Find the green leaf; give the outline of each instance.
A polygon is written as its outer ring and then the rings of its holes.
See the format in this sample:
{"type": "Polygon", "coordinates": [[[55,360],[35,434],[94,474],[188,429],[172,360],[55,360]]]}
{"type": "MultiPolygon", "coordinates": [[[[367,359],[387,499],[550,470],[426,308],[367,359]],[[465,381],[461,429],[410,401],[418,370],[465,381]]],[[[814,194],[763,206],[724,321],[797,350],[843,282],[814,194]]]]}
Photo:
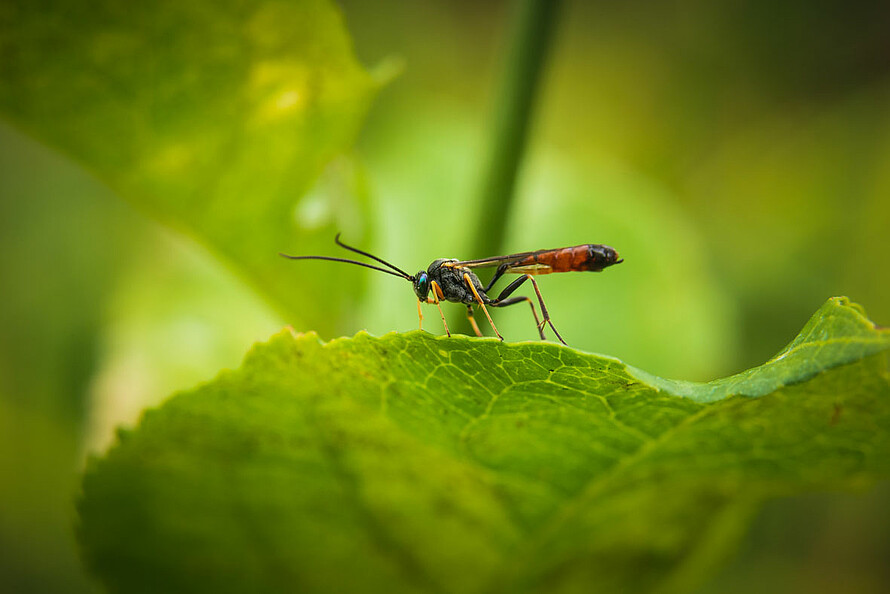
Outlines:
{"type": "Polygon", "coordinates": [[[491,339],[435,337],[419,331],[376,338],[364,334],[323,344],[312,334],[281,333],[251,351],[241,367],[147,412],[137,430],[120,434],[120,443],[86,472],[79,534],[86,558],[112,592],[168,591],[439,592],[669,591],[694,585],[731,549],[757,505],[767,498],[814,490],[857,486],[890,475],[890,383],[886,367],[890,330],[874,328],[858,307],[839,297],[828,301],[787,348],[763,366],[704,385],[654,378],[617,360],[544,343],[503,344],[491,339]]]}
{"type": "Polygon", "coordinates": [[[322,204],[299,204],[327,164],[350,147],[379,83],[356,62],[339,11],[326,0],[238,2],[234,0],[132,3],[118,0],[33,2],[13,0],[0,8],[0,115],[83,165],[125,198],[164,223],[184,231],[222,256],[241,276],[258,285],[281,311],[326,323],[345,303],[338,271],[306,278],[276,256],[279,251],[329,249],[334,230],[346,231],[357,242],[367,230],[360,214],[364,206],[354,187],[354,172],[348,162],[336,163],[330,173],[335,179],[322,204]]]}

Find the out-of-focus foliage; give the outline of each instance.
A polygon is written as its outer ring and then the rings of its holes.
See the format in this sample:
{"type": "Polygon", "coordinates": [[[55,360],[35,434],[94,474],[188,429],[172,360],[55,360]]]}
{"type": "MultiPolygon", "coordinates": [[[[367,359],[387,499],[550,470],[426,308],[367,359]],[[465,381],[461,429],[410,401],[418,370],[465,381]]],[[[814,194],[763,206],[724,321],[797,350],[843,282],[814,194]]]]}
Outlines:
{"type": "MultiPolygon", "coordinates": [[[[415,3],[342,1],[342,16],[365,65],[397,54],[404,62],[404,72],[376,101],[355,153],[327,161],[350,143],[376,84],[357,67],[342,29],[317,64],[325,64],[325,111],[338,139],[310,148],[296,137],[327,141],[299,122],[294,95],[274,82],[304,84],[287,59],[284,70],[251,68],[274,62],[274,46],[296,51],[338,13],[292,22],[305,3],[148,4],[111,10],[108,0],[95,4],[49,0],[0,4],[0,89],[5,117],[84,166],[119,197],[41,146],[0,127],[0,424],[0,584],[18,592],[85,588],[69,539],[69,496],[82,446],[108,443],[110,424],[134,420],[133,411],[238,360],[247,340],[261,339],[280,322],[263,302],[273,302],[282,320],[329,337],[363,328],[379,333],[416,328],[413,296],[400,280],[347,266],[279,261],[274,251],[335,253],[329,238],[336,232],[412,271],[441,256],[465,256],[482,146],[486,145],[492,83],[497,78],[510,4],[439,0],[415,3]],[[336,101],[338,67],[362,97],[346,104],[336,101]],[[269,200],[283,215],[256,222],[250,207],[269,200]],[[264,108],[284,108],[281,127],[254,117],[264,108]],[[177,159],[203,158],[177,174],[177,159]],[[156,228],[146,212],[184,237],[156,228]],[[115,202],[121,196],[137,206],[137,214],[115,202]],[[331,62],[334,45],[347,56],[331,62]]],[[[890,277],[881,273],[890,257],[890,117],[886,2],[703,3],[685,0],[671,4],[566,2],[536,110],[536,121],[505,251],[591,241],[614,243],[628,261],[599,275],[553,275],[541,286],[558,326],[576,347],[612,354],[665,377],[708,379],[756,364],[774,353],[828,294],[849,294],[882,323],[890,319],[890,277]]],[[[851,500],[826,496],[813,505],[775,504],[731,575],[750,575],[755,563],[763,584],[784,584],[776,591],[839,592],[851,583],[883,592],[890,578],[880,571],[890,543],[886,500],[872,494],[857,513],[831,518],[851,500]]],[[[499,327],[509,339],[534,337],[527,311],[497,311],[499,327]]],[[[424,328],[440,331],[433,309],[424,328]]]]}
{"type": "MultiPolygon", "coordinates": [[[[354,294],[337,290],[340,270],[328,275],[283,274],[282,261],[270,256],[291,248],[317,250],[337,228],[364,239],[368,228],[363,207],[352,192],[328,193],[328,217],[307,217],[301,201],[328,162],[350,146],[378,84],[355,60],[338,12],[325,0],[244,4],[237,2],[195,4],[165,1],[127,6],[116,0],[84,4],[59,0],[53,3],[53,19],[39,2],[15,2],[0,14],[0,110],[14,123],[77,160],[124,197],[169,226],[187,233],[230,262],[239,275],[262,287],[261,294],[295,318],[317,321],[327,332],[337,327],[335,319],[354,294]]],[[[354,182],[344,174],[347,189],[354,182]]]]}
{"type": "Polygon", "coordinates": [[[280,334],[251,351],[242,367],[146,413],[139,428],[127,434],[87,472],[80,508],[85,555],[111,592],[292,592],[590,592],[681,592],[701,582],[737,540],[753,509],[764,499],[813,490],[861,484],[890,476],[890,381],[884,356],[890,348],[890,329],[876,330],[858,307],[834,298],[818,311],[796,339],[765,365],[727,379],[698,384],[662,380],[612,359],[539,343],[506,345],[493,341],[392,333],[378,339],[364,334],[320,345],[316,335],[280,334]]]}
{"type": "Polygon", "coordinates": [[[87,392],[91,376],[99,365],[98,329],[102,322],[103,298],[130,253],[129,239],[138,240],[140,227],[128,230],[129,223],[139,218],[115,202],[108,192],[69,163],[0,126],[0,285],[0,436],[0,588],[9,591],[35,592],[52,591],[85,592],[87,587],[75,552],[71,526],[71,498],[77,485],[75,471],[80,449],[80,421],[88,404],[87,392]]]}

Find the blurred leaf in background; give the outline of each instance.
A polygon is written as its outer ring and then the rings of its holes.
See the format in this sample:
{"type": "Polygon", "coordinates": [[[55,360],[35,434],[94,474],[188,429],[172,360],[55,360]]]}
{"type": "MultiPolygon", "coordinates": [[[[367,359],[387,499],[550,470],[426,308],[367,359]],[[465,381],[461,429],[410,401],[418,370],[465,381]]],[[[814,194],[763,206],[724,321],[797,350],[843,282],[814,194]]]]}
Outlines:
{"type": "Polygon", "coordinates": [[[329,194],[330,215],[308,221],[298,205],[326,165],[350,146],[379,83],[355,61],[338,11],[326,1],[192,4],[164,1],[130,6],[111,0],[84,7],[81,2],[50,1],[52,19],[38,2],[13,3],[4,13],[1,70],[0,107],[11,122],[76,159],[139,208],[209,247],[243,278],[260,287],[273,306],[297,319],[311,319],[329,332],[337,327],[338,313],[350,303],[349,293],[334,290],[340,285],[339,271],[307,278],[283,272],[282,261],[269,257],[284,249],[318,250],[338,228],[361,240],[368,232],[363,201],[354,193],[329,194]],[[313,293],[326,295],[325,301],[311,297],[313,293]]]}

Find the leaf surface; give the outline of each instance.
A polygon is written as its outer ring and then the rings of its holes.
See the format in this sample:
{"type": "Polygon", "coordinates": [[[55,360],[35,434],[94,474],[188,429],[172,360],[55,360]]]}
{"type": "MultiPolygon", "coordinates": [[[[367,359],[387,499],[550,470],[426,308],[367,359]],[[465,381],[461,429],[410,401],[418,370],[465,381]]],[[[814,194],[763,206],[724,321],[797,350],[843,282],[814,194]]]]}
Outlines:
{"type": "Polygon", "coordinates": [[[136,431],[122,433],[120,443],[86,472],[79,535],[88,561],[112,591],[504,592],[671,591],[695,585],[731,549],[757,505],[768,497],[862,485],[890,474],[890,384],[885,363],[890,333],[871,324],[858,307],[840,298],[828,301],[792,343],[765,365],[710,384],[691,384],[658,379],[613,359],[544,343],[503,344],[487,339],[433,337],[420,331],[377,338],[364,334],[323,344],[313,335],[279,334],[251,351],[241,367],[147,412],[136,431]]]}

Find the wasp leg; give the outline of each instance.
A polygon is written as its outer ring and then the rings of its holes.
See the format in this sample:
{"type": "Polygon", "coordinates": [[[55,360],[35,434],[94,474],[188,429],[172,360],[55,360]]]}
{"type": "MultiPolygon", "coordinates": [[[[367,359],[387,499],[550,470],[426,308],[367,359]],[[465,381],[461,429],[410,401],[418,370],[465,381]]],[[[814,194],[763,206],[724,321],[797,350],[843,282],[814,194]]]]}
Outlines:
{"type": "Polygon", "coordinates": [[[548,324],[562,344],[567,345],[567,344],[558,332],[552,322],[538,286],[532,275],[526,274],[509,284],[492,303],[493,307],[505,302],[506,298],[522,285],[527,280],[531,280],[541,308],[544,319],[538,323],[539,332],[543,339],[543,327],[548,324]]]}
{"type": "Polygon", "coordinates": [[[446,319],[440,305],[440,299],[443,294],[440,287],[436,281],[431,281],[431,286],[434,299],[427,298],[427,303],[434,303],[439,310],[443,325],[446,332],[447,336],[451,337],[450,331],[447,325],[446,319]]]}
{"type": "Polygon", "coordinates": [[[540,321],[532,300],[526,296],[516,296],[500,301],[496,300],[489,304],[491,307],[505,307],[522,302],[528,302],[531,308],[541,340],[546,340],[543,330],[543,325],[540,321]]]}
{"type": "Polygon", "coordinates": [[[422,301],[418,300],[417,305],[418,314],[419,318],[419,329],[422,330],[423,315],[422,312],[421,306],[421,302],[422,301]]]}
{"type": "Polygon", "coordinates": [[[474,318],[472,305],[467,304],[467,316],[475,332],[478,337],[482,337],[483,335],[478,326],[474,318]]]}
{"type": "Polygon", "coordinates": [[[488,293],[500,277],[505,273],[509,266],[507,262],[499,266],[488,283],[484,288],[484,292],[488,293]]]}
{"type": "Polygon", "coordinates": [[[471,290],[486,316],[491,326],[498,338],[503,342],[503,338],[497,329],[481,297],[472,282],[468,273],[464,273],[463,278],[465,282],[471,290]]]}

